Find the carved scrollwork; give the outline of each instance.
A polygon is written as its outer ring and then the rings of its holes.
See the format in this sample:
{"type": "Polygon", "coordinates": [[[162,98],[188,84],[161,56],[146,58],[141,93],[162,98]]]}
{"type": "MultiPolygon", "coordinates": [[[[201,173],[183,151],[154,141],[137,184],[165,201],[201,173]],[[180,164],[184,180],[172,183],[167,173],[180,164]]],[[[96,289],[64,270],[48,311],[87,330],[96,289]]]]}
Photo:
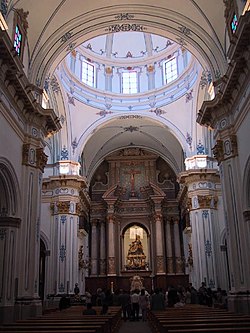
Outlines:
{"type": "Polygon", "coordinates": [[[215,145],[212,149],[212,150],[214,154],[214,156],[218,162],[218,165],[223,161],[224,157],[223,141],[221,140],[217,140],[215,145]]]}
{"type": "Polygon", "coordinates": [[[44,168],[47,162],[48,158],[48,156],[44,153],[43,148],[37,148],[36,151],[36,164],[37,168],[38,168],[43,172],[44,172],[44,168]]]}

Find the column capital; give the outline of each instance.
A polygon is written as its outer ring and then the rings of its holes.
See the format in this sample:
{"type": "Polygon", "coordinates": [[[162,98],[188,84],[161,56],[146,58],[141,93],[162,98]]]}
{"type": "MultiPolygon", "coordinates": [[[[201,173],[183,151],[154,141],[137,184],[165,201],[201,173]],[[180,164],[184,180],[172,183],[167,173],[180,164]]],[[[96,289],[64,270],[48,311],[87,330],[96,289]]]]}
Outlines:
{"type": "Polygon", "coordinates": [[[52,215],[67,214],[71,213],[70,212],[70,201],[55,201],[57,202],[52,202],[50,205],[50,207],[52,215]]]}
{"type": "Polygon", "coordinates": [[[163,222],[163,215],[162,214],[156,213],[155,217],[155,221],[158,222],[163,222]]]}
{"type": "Polygon", "coordinates": [[[92,220],[91,218],[91,222],[90,220],[91,225],[96,227],[98,225],[99,221],[99,219],[93,218],[92,220]]]}
{"type": "Polygon", "coordinates": [[[109,214],[107,217],[108,223],[114,223],[115,221],[115,215],[113,214],[109,214]]]}

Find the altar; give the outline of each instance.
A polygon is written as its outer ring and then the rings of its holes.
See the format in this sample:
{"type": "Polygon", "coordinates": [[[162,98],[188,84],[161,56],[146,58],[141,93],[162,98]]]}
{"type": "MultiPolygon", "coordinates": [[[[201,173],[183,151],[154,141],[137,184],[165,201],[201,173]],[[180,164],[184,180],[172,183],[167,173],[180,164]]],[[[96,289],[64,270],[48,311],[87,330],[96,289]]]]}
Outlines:
{"type": "Polygon", "coordinates": [[[107,156],[101,168],[97,170],[92,186],[91,216],[90,221],[90,259],[89,278],[86,286],[106,288],[112,284],[114,289],[119,288],[130,290],[130,278],[136,275],[143,277],[145,287],[151,291],[153,284],[164,289],[170,284],[183,283],[182,278],[185,272],[182,257],[182,252],[179,228],[179,214],[178,203],[175,197],[175,185],[173,172],[167,163],[153,153],[139,148],[130,147],[122,149],[107,156]]]}

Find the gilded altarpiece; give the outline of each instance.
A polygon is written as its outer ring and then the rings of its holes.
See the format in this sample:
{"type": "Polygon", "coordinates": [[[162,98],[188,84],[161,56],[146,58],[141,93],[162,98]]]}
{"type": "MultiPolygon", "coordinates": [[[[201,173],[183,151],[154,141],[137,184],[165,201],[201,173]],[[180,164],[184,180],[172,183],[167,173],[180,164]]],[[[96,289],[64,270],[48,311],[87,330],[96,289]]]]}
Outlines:
{"type": "Polygon", "coordinates": [[[144,283],[148,284],[150,290],[154,279],[159,286],[165,287],[168,276],[183,274],[181,241],[178,236],[179,218],[178,203],[176,199],[176,177],[169,165],[158,156],[139,148],[123,149],[108,156],[101,166],[97,170],[92,179],[91,186],[92,195],[91,214],[92,228],[94,232],[91,242],[91,247],[97,264],[92,270],[92,277],[104,276],[104,271],[109,280],[114,283],[122,278],[129,278],[137,274],[144,277],[144,283]],[[96,249],[96,244],[106,244],[106,249],[96,249]],[[105,227],[105,233],[100,231],[105,227]],[[104,270],[104,261],[107,265],[104,270]],[[167,229],[167,224],[172,227],[167,229]]]}

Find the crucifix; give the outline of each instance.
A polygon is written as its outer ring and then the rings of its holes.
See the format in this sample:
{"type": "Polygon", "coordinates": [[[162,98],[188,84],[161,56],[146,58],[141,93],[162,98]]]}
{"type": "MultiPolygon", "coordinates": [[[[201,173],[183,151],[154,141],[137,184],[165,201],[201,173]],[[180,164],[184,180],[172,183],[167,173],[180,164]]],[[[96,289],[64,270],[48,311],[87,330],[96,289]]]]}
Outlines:
{"type": "Polygon", "coordinates": [[[135,176],[136,174],[140,174],[141,172],[140,170],[136,170],[132,167],[130,171],[125,172],[123,173],[128,174],[130,175],[131,191],[131,196],[135,196],[135,176]]]}

